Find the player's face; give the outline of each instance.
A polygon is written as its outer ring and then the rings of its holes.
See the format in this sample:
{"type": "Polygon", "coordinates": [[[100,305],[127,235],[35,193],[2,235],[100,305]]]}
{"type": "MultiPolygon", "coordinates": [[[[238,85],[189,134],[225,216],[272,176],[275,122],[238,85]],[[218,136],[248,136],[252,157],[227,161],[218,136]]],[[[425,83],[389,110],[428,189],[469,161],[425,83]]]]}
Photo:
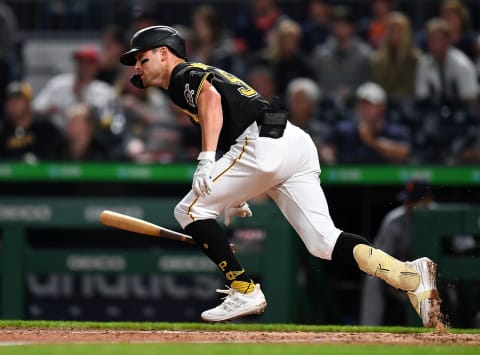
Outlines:
{"type": "Polygon", "coordinates": [[[161,81],[165,74],[166,69],[165,62],[161,60],[161,48],[157,49],[139,52],[136,57],[137,60],[135,65],[135,69],[138,74],[140,74],[143,83],[146,87],[151,86],[162,86],[163,83],[161,81]]]}
{"type": "Polygon", "coordinates": [[[135,69],[138,74],[140,74],[142,80],[145,86],[149,86],[148,84],[150,77],[151,79],[153,69],[152,62],[152,54],[153,54],[151,50],[146,50],[148,51],[143,51],[138,53],[136,56],[136,60],[135,69]]]}

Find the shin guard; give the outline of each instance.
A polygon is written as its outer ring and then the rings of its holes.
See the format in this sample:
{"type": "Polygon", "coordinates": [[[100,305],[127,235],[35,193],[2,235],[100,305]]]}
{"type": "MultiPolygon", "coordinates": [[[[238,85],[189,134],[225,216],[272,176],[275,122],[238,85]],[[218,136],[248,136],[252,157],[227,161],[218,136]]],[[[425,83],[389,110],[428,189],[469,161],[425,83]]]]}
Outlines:
{"type": "Polygon", "coordinates": [[[400,261],[380,250],[364,244],[359,244],[354,247],[353,251],[354,257],[360,269],[370,275],[375,276],[383,280],[390,285],[398,289],[406,291],[412,291],[416,290],[420,282],[420,275],[413,269],[407,266],[405,263],[400,261]]]}

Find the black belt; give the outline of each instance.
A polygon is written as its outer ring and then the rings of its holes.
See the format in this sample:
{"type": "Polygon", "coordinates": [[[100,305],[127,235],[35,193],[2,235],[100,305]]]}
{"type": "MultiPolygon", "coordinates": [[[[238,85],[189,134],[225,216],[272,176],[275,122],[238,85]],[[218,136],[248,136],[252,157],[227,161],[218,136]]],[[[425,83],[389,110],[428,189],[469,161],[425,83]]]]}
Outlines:
{"type": "Polygon", "coordinates": [[[280,111],[278,112],[265,112],[263,117],[262,122],[257,122],[260,128],[259,136],[261,137],[278,138],[282,137],[288,120],[288,113],[284,111],[280,111]]]}

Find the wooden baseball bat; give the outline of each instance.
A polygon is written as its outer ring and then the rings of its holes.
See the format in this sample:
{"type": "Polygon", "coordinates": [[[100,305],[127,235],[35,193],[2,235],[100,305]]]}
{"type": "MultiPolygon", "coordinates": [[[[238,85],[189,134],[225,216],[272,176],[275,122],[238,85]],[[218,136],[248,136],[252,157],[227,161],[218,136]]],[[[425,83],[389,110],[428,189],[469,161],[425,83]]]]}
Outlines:
{"type": "MultiPolygon", "coordinates": [[[[100,216],[100,220],[104,225],[119,229],[141,234],[175,240],[191,244],[196,245],[195,240],[189,235],[177,232],[146,221],[144,220],[108,210],[103,210],[100,216]]],[[[230,244],[232,251],[235,252],[235,244],[230,244]]]]}

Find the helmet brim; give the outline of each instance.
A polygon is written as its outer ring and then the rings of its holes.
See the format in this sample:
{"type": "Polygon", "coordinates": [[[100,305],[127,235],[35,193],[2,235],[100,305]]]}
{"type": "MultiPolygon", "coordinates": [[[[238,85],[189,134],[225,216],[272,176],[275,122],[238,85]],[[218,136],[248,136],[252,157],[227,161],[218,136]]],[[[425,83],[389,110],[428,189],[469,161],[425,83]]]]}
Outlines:
{"type": "Polygon", "coordinates": [[[137,48],[133,48],[131,49],[120,56],[120,63],[126,66],[135,66],[136,62],[136,54],[141,51],[141,50],[137,48]]]}

